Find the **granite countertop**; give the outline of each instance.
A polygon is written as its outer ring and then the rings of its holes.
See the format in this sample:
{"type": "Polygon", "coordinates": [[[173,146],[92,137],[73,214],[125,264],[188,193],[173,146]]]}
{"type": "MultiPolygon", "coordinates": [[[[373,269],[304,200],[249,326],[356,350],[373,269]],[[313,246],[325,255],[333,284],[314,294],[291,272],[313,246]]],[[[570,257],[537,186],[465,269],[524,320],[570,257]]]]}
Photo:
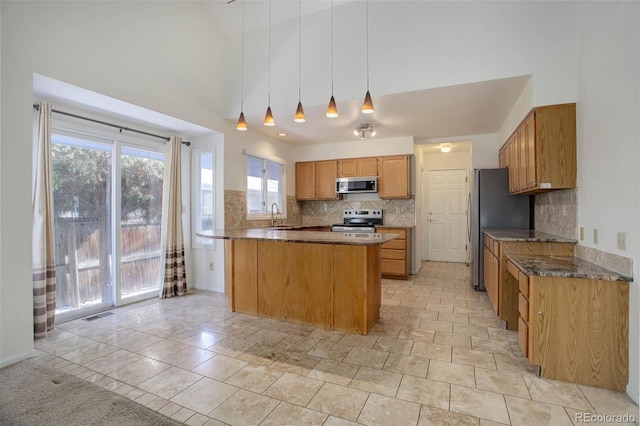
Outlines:
{"type": "Polygon", "coordinates": [[[577,244],[577,240],[533,230],[521,229],[483,229],[484,232],[497,241],[516,242],[546,242],[569,243],[577,244]]]}
{"type": "Polygon", "coordinates": [[[507,254],[506,257],[512,261],[517,267],[527,275],[566,278],[577,278],[612,281],[624,281],[631,282],[632,278],[623,275],[575,257],[513,254],[507,254]]]}
{"type": "Polygon", "coordinates": [[[250,239],[268,241],[274,241],[304,243],[325,244],[362,245],[378,245],[397,238],[397,234],[368,233],[346,232],[347,233],[279,229],[259,228],[252,228],[248,229],[227,229],[211,231],[204,231],[196,235],[207,238],[220,239],[250,239]]]}

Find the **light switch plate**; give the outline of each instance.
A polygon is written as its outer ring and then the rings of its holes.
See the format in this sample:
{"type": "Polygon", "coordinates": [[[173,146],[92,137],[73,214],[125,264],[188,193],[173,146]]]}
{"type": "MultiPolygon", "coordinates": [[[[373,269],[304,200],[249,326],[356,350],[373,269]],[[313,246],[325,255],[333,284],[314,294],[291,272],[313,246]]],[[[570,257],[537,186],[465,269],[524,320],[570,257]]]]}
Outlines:
{"type": "Polygon", "coordinates": [[[579,230],[579,236],[580,240],[584,240],[584,227],[580,227],[579,230]]]}
{"type": "Polygon", "coordinates": [[[617,248],[621,250],[626,250],[626,233],[624,232],[618,232],[617,235],[617,248]]]}
{"type": "Polygon", "coordinates": [[[598,244],[599,242],[599,232],[597,228],[594,228],[593,233],[593,243],[598,244]]]}

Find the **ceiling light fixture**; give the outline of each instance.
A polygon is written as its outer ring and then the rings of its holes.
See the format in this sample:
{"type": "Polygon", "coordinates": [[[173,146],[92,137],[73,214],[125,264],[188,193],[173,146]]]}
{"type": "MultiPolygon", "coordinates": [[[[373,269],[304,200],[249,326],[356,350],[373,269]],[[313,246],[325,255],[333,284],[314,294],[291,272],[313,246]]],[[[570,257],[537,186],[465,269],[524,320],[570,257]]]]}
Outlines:
{"type": "Polygon", "coordinates": [[[366,60],[367,82],[367,90],[362,108],[362,113],[369,114],[375,112],[371,97],[369,89],[369,15],[368,0],[364,3],[366,4],[366,60]]]}
{"type": "Polygon", "coordinates": [[[443,153],[448,153],[452,150],[452,146],[449,144],[443,144],[445,145],[441,145],[440,150],[443,153]]]}
{"type": "Polygon", "coordinates": [[[247,131],[247,126],[243,112],[244,96],[244,39],[245,35],[244,30],[245,20],[244,9],[245,1],[243,0],[242,5],[242,31],[241,54],[241,110],[236,127],[237,130],[242,131],[247,131]]]}
{"type": "Polygon", "coordinates": [[[362,123],[355,127],[354,131],[354,135],[359,136],[361,140],[362,139],[366,139],[367,135],[367,133],[370,133],[370,137],[374,137],[376,135],[376,131],[375,131],[373,126],[369,123],[362,123]]]}
{"type": "Polygon", "coordinates": [[[294,122],[305,122],[306,118],[304,112],[301,102],[301,0],[299,0],[299,23],[298,27],[299,31],[299,100],[294,118],[294,122]]]}
{"type": "Polygon", "coordinates": [[[331,96],[329,104],[326,113],[326,117],[333,118],[338,117],[338,112],[336,104],[334,97],[334,27],[334,17],[333,0],[331,0],[331,96]]]}
{"type": "Polygon", "coordinates": [[[268,69],[268,106],[263,124],[270,127],[275,125],[275,121],[271,111],[270,104],[270,97],[271,91],[270,93],[271,81],[271,0],[269,0],[269,26],[268,49],[269,62],[268,69]]]}

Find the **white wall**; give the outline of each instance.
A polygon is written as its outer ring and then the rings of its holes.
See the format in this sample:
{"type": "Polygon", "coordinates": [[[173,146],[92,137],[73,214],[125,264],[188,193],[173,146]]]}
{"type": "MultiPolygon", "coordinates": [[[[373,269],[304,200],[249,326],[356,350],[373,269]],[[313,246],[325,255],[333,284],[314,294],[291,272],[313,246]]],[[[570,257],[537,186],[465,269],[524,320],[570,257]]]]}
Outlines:
{"type": "Polygon", "coordinates": [[[584,227],[586,238],[580,244],[633,259],[635,281],[630,284],[629,375],[628,393],[638,402],[639,384],[639,323],[640,299],[637,280],[640,275],[640,192],[640,176],[638,167],[640,155],[640,81],[640,2],[611,2],[603,3],[579,2],[577,6],[577,45],[578,56],[577,71],[578,93],[577,107],[578,175],[578,226],[584,227]],[[627,232],[627,250],[617,249],[617,232],[627,232]],[[599,229],[600,243],[594,244],[592,238],[594,228],[599,229]]]}
{"type": "Polygon", "coordinates": [[[311,145],[295,147],[294,149],[295,161],[307,161],[374,156],[396,155],[405,154],[413,154],[414,148],[414,141],[413,137],[406,137],[381,139],[373,137],[369,139],[344,142],[311,145]]]}
{"type": "Polygon", "coordinates": [[[437,138],[417,140],[416,142],[422,144],[451,143],[471,141],[471,169],[490,168],[495,168],[499,166],[498,150],[504,142],[497,134],[482,134],[478,135],[457,136],[448,138],[437,138]]]}

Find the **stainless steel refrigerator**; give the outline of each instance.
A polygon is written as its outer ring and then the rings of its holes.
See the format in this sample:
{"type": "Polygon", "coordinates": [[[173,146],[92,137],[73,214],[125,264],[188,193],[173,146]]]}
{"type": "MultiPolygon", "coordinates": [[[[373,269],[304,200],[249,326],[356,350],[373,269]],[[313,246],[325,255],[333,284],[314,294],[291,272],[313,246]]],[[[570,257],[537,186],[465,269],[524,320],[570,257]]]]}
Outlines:
{"type": "Polygon", "coordinates": [[[492,228],[507,229],[533,229],[533,203],[529,195],[509,195],[509,184],[508,169],[504,169],[474,169],[474,187],[469,199],[472,219],[469,224],[469,231],[473,249],[471,259],[473,275],[473,285],[476,290],[485,291],[484,280],[484,269],[483,230],[492,228]]]}

